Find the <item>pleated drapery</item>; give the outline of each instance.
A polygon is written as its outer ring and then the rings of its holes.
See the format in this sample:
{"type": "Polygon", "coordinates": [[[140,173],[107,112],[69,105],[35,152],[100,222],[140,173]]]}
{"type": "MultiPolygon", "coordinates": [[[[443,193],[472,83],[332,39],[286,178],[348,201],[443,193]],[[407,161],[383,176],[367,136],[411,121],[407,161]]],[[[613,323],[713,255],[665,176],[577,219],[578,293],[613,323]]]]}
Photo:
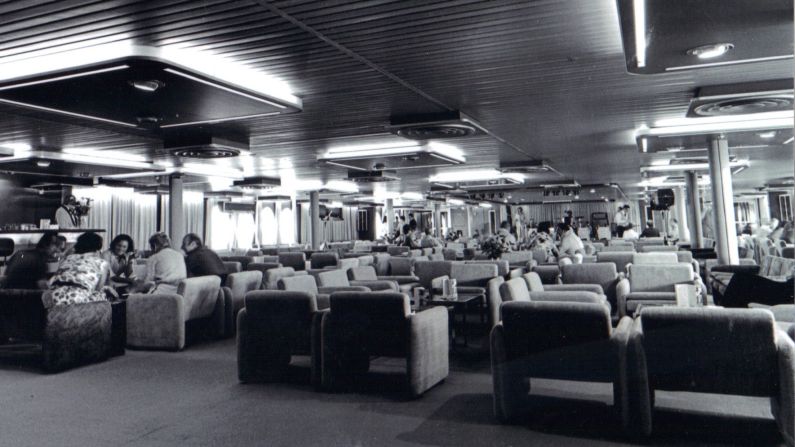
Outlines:
{"type": "MultiPolygon", "coordinates": [[[[358,207],[342,207],[342,214],[343,220],[331,220],[321,222],[325,242],[334,242],[355,240],[357,238],[356,225],[356,220],[358,211],[358,207]]],[[[309,241],[310,226],[309,213],[309,206],[306,204],[300,207],[301,211],[301,241],[305,242],[309,241]]]]}

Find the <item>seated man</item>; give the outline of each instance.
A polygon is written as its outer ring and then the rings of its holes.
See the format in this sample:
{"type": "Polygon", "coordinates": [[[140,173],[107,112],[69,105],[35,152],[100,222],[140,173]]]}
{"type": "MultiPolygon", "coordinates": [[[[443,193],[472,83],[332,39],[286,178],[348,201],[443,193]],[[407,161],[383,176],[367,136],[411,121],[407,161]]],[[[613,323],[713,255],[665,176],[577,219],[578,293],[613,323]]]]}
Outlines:
{"type": "Polygon", "coordinates": [[[646,227],[642,232],[640,235],[641,238],[654,237],[660,237],[660,233],[654,226],[653,222],[648,222],[646,227]]]}
{"type": "Polygon", "coordinates": [[[45,232],[38,242],[35,249],[19,251],[12,256],[8,262],[6,270],[6,281],[5,288],[12,289],[47,289],[48,269],[48,262],[58,249],[57,233],[53,232],[45,232]]]}
{"type": "Polygon", "coordinates": [[[183,239],[181,248],[186,254],[185,262],[188,276],[192,277],[199,276],[215,275],[221,277],[221,284],[225,283],[227,272],[226,268],[223,262],[215,252],[203,245],[201,238],[194,233],[189,233],[183,239]]]}
{"type": "Polygon", "coordinates": [[[624,229],[622,238],[625,240],[638,240],[640,235],[634,229],[634,227],[632,223],[627,223],[624,229]]]}
{"type": "Polygon", "coordinates": [[[430,228],[426,228],[425,230],[420,244],[422,248],[428,248],[443,247],[444,244],[434,237],[430,228]]]}

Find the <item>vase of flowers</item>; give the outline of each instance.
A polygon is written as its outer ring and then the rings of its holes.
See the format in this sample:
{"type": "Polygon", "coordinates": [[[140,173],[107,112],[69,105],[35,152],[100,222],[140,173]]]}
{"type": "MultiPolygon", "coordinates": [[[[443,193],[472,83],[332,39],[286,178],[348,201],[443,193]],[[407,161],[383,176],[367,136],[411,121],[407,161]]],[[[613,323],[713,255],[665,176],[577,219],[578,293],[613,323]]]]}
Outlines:
{"type": "Polygon", "coordinates": [[[504,235],[496,234],[485,240],[481,245],[482,252],[490,259],[499,259],[503,253],[511,252],[511,244],[504,235]]]}

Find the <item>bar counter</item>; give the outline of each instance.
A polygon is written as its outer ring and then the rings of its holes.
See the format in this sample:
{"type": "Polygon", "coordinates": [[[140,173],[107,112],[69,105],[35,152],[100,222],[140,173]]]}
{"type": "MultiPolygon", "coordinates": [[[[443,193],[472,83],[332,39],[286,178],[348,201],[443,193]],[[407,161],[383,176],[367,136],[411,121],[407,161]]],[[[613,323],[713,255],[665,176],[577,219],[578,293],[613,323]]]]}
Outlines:
{"type": "MultiPolygon", "coordinates": [[[[0,230],[0,238],[9,238],[14,240],[15,250],[22,250],[35,247],[44,232],[53,231],[64,236],[69,244],[74,244],[79,235],[86,232],[94,232],[99,234],[104,237],[105,230],[99,229],[38,229],[34,230],[0,230]]],[[[106,246],[109,241],[105,241],[106,246]]]]}

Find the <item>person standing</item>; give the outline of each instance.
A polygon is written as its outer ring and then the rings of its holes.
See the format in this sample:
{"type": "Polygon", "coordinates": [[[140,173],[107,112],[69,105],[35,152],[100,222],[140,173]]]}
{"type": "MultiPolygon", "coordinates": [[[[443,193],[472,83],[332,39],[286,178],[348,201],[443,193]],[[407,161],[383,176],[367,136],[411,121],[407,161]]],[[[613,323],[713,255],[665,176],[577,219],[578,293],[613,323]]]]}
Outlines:
{"type": "Polygon", "coordinates": [[[190,233],[184,236],[181,249],[186,253],[185,262],[188,276],[192,277],[199,276],[215,275],[221,277],[221,284],[225,283],[228,273],[224,264],[220,257],[212,250],[203,245],[201,238],[196,233],[190,233]]]}
{"type": "Polygon", "coordinates": [[[614,222],[616,225],[616,236],[619,238],[623,238],[623,234],[628,223],[630,223],[629,215],[630,205],[624,205],[617,211],[614,217],[614,222]]]}
{"type": "Polygon", "coordinates": [[[74,229],[80,227],[80,217],[77,215],[76,208],[78,204],[75,196],[69,194],[65,199],[60,207],[56,211],[54,218],[60,229],[74,229]]]}

